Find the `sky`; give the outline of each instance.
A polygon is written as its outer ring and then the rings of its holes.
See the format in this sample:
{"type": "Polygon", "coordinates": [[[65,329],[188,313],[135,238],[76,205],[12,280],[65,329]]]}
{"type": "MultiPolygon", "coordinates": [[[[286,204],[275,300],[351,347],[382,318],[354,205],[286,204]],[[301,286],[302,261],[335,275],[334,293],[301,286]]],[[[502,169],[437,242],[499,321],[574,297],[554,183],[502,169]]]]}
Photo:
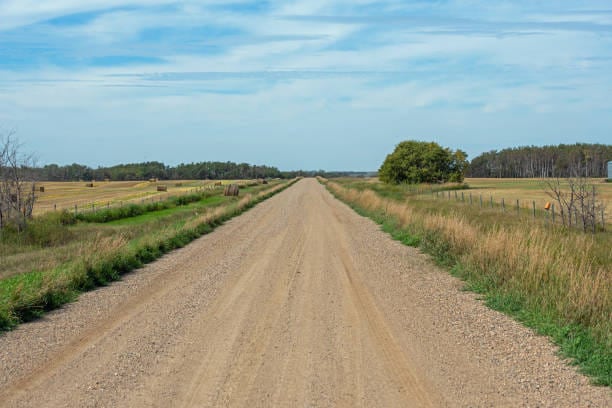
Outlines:
{"type": "Polygon", "coordinates": [[[470,158],[489,150],[517,146],[583,142],[612,144],[612,3],[608,1],[457,0],[403,1],[389,0],[205,1],[137,0],[0,0],[0,134],[13,129],[25,148],[35,154],[40,164],[77,162],[95,167],[122,163],[158,160],[170,165],[200,161],[230,161],[272,165],[281,169],[376,170],[400,140],[436,141],[443,146],[466,151],[470,158]]]}

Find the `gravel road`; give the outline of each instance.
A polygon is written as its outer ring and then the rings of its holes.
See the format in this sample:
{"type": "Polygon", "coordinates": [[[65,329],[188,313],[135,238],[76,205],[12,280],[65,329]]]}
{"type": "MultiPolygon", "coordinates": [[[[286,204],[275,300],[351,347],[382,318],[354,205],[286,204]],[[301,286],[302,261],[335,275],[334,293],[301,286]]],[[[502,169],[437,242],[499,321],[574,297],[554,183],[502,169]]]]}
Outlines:
{"type": "Polygon", "coordinates": [[[390,240],[374,223],[353,212],[312,179],[305,179],[186,247],[176,251],[106,287],[82,295],[78,301],[0,337],[0,407],[537,407],[611,407],[612,396],[608,388],[590,386],[588,380],[560,359],[549,341],[485,306],[470,293],[461,290],[461,282],[434,266],[423,253],[390,240]]]}

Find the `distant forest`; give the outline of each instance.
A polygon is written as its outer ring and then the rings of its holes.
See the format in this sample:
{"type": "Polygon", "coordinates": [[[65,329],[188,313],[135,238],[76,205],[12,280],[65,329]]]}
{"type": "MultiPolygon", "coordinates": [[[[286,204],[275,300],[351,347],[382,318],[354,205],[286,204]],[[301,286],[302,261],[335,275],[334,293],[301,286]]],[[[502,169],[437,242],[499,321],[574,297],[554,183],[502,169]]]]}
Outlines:
{"type": "Polygon", "coordinates": [[[607,177],[607,162],[612,160],[612,145],[594,144],[578,144],[568,145],[562,144],[557,146],[530,146],[511,148],[483,153],[472,160],[467,171],[466,177],[498,178],[531,178],[584,176],[589,177],[607,177]]]}
{"type": "Polygon", "coordinates": [[[115,181],[146,180],[156,178],[161,180],[246,179],[269,178],[292,178],[300,176],[312,177],[316,176],[331,177],[349,176],[364,177],[376,173],[356,172],[327,172],[323,170],[311,171],[298,170],[294,171],[281,171],[275,167],[260,165],[251,165],[246,163],[220,162],[203,162],[168,166],[160,162],[149,162],[115,165],[117,166],[92,168],[88,166],[79,164],[62,165],[52,164],[37,168],[29,169],[36,180],[45,181],[84,181],[109,179],[115,181]]]}
{"type": "Polygon", "coordinates": [[[163,163],[154,161],[141,163],[123,164],[110,167],[100,167],[95,169],[81,164],[73,164],[60,166],[56,164],[52,164],[39,168],[31,169],[35,174],[36,179],[47,181],[63,181],[100,180],[109,179],[115,181],[146,180],[151,178],[180,180],[195,179],[244,179],[267,178],[279,178],[284,176],[276,167],[252,165],[246,163],[220,162],[205,162],[185,164],[180,164],[174,167],[168,166],[163,163]]]}

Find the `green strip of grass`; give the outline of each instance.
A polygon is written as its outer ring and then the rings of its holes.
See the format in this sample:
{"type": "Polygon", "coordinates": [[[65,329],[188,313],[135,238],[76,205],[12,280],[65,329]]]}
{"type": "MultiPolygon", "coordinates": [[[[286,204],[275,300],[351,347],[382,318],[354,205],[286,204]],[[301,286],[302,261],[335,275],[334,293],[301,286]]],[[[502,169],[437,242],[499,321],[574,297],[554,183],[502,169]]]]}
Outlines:
{"type": "Polygon", "coordinates": [[[147,222],[182,212],[191,212],[208,207],[212,207],[227,202],[227,198],[223,196],[212,196],[193,203],[178,207],[167,208],[167,209],[149,212],[138,216],[123,218],[108,222],[105,224],[112,226],[118,226],[133,225],[147,222]]]}
{"type": "Polygon", "coordinates": [[[103,255],[84,260],[79,259],[50,271],[35,271],[14,276],[0,281],[0,330],[8,330],[20,323],[39,317],[45,312],[77,299],[79,293],[118,279],[124,274],[155,260],[167,252],[184,246],[193,240],[212,231],[218,226],[294,184],[298,180],[293,180],[277,190],[273,190],[254,198],[243,206],[239,206],[236,200],[230,201],[225,212],[217,218],[201,223],[190,229],[185,229],[178,225],[150,235],[137,241],[123,245],[103,255]]]}
{"type": "Polygon", "coordinates": [[[406,245],[420,248],[424,252],[432,256],[435,262],[466,282],[466,289],[478,293],[489,307],[507,314],[543,335],[549,336],[560,348],[560,353],[577,365],[583,373],[592,377],[595,384],[608,386],[612,386],[612,345],[594,335],[593,330],[589,327],[579,324],[563,322],[553,311],[542,309],[523,294],[496,281],[493,275],[461,263],[457,254],[453,253],[449,244],[442,236],[419,225],[410,225],[402,228],[398,219],[382,210],[368,210],[352,202],[345,200],[328,188],[335,197],[344,202],[361,215],[371,219],[380,225],[382,230],[388,233],[395,239],[406,245]]]}
{"type": "Polygon", "coordinates": [[[175,197],[171,197],[164,201],[155,202],[143,204],[132,204],[117,208],[104,209],[94,212],[77,214],[76,219],[80,221],[98,223],[106,223],[127,218],[137,217],[152,212],[158,212],[184,206],[210,198],[222,194],[218,191],[205,191],[201,192],[175,197]]]}

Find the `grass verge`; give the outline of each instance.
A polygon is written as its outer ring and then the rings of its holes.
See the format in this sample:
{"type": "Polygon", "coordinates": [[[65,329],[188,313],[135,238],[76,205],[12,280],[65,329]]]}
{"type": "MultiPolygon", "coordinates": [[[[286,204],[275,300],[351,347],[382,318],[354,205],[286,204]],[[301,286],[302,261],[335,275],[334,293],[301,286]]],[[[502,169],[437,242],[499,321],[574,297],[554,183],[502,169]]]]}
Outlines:
{"type": "Polygon", "coordinates": [[[238,200],[216,208],[212,211],[193,217],[184,222],[168,225],[136,240],[130,241],[121,235],[105,236],[97,236],[95,244],[96,251],[78,257],[70,262],[47,271],[36,271],[19,274],[0,281],[0,330],[8,330],[20,323],[39,317],[45,312],[56,308],[77,298],[79,293],[118,279],[122,275],[155,260],[167,252],[184,246],[193,240],[212,231],[219,225],[294,184],[297,180],[281,184],[255,194],[248,194],[238,200]]]}
{"type": "Polygon", "coordinates": [[[591,376],[596,384],[612,386],[612,296],[609,246],[593,241],[599,238],[584,234],[557,230],[553,233],[542,226],[520,223],[491,224],[483,221],[460,208],[433,208],[431,204],[408,200],[399,201],[381,195],[372,189],[353,189],[336,182],[326,182],[328,190],[359,213],[374,220],[388,233],[405,244],[418,247],[433,257],[435,261],[466,282],[466,288],[481,294],[488,306],[512,316],[538,332],[551,338],[559,347],[562,354],[578,364],[582,372],[591,376]]]}

